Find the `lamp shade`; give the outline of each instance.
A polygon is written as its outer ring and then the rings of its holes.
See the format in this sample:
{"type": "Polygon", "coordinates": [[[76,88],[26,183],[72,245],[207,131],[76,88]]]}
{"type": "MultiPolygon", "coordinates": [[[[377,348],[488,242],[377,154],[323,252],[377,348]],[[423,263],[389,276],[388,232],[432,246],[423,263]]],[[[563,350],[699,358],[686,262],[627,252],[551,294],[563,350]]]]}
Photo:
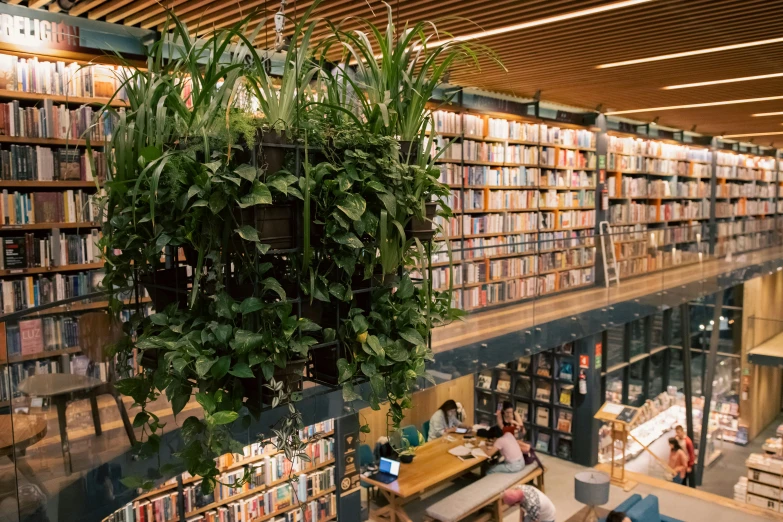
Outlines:
{"type": "Polygon", "coordinates": [[[609,502],[610,478],[607,474],[593,471],[585,471],[575,474],[575,496],[576,500],[584,504],[592,506],[603,505],[609,502]]]}

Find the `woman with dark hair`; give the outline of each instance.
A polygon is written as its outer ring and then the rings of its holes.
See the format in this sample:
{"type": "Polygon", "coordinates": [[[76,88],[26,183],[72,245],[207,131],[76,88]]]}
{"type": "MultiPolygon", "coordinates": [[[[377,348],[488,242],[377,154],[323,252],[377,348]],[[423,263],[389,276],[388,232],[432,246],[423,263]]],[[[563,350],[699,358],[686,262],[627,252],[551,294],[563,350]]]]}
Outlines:
{"type": "Polygon", "coordinates": [[[508,432],[504,433],[499,426],[493,426],[486,432],[487,441],[483,443],[485,452],[490,458],[499,453],[503,458],[503,462],[494,465],[487,470],[487,474],[500,473],[515,473],[521,471],[525,465],[523,453],[529,451],[530,447],[525,443],[517,440],[512,433],[508,432]]]}
{"type": "Polygon", "coordinates": [[[510,433],[515,436],[521,437],[525,433],[523,422],[520,415],[515,411],[511,402],[509,401],[503,401],[502,406],[496,413],[497,424],[504,433],[510,433]]]}
{"type": "Polygon", "coordinates": [[[676,437],[673,437],[668,440],[670,448],[669,466],[674,474],[672,481],[677,484],[684,484],[685,477],[687,472],[688,457],[676,437]]]}
{"type": "Polygon", "coordinates": [[[439,409],[432,415],[429,426],[428,441],[442,437],[444,434],[454,432],[457,427],[465,427],[461,423],[457,415],[458,408],[457,403],[453,400],[449,399],[443,403],[439,409]]]}
{"type": "Polygon", "coordinates": [[[625,513],[620,511],[613,511],[609,513],[606,519],[606,522],[631,522],[631,518],[627,517],[625,513]]]}

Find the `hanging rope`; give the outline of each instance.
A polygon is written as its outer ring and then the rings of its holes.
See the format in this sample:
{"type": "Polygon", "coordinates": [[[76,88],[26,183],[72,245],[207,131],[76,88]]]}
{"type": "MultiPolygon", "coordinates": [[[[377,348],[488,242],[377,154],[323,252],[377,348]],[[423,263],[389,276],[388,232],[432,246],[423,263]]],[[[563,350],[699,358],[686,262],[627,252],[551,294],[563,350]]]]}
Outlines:
{"type": "Polygon", "coordinates": [[[283,49],[285,42],[284,34],[285,24],[285,8],[288,0],[281,0],[280,8],[274,17],[276,37],[275,38],[275,51],[280,51],[283,49]]]}

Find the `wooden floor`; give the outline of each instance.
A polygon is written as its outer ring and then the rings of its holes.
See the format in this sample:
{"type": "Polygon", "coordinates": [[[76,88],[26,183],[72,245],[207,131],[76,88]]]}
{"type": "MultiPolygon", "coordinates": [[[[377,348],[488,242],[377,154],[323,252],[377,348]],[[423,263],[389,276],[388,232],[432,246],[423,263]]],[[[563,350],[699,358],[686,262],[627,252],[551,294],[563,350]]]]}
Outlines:
{"type": "Polygon", "coordinates": [[[433,330],[432,350],[437,353],[480,342],[562,318],[670,290],[734,270],[780,258],[783,266],[783,247],[774,247],[736,256],[729,260],[724,257],[682,267],[621,281],[620,287],[613,286],[609,289],[597,286],[550,297],[544,297],[517,305],[471,314],[464,320],[433,330]]]}

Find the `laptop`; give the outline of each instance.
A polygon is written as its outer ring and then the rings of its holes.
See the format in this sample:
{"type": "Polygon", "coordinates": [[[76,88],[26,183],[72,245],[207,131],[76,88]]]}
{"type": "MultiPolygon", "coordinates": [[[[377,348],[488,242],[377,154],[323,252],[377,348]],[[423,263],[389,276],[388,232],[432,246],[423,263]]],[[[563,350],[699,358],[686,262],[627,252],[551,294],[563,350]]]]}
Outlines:
{"type": "Polygon", "coordinates": [[[373,480],[386,484],[392,483],[397,479],[399,474],[400,462],[385,458],[380,458],[379,472],[374,474],[369,477],[373,480]]]}

